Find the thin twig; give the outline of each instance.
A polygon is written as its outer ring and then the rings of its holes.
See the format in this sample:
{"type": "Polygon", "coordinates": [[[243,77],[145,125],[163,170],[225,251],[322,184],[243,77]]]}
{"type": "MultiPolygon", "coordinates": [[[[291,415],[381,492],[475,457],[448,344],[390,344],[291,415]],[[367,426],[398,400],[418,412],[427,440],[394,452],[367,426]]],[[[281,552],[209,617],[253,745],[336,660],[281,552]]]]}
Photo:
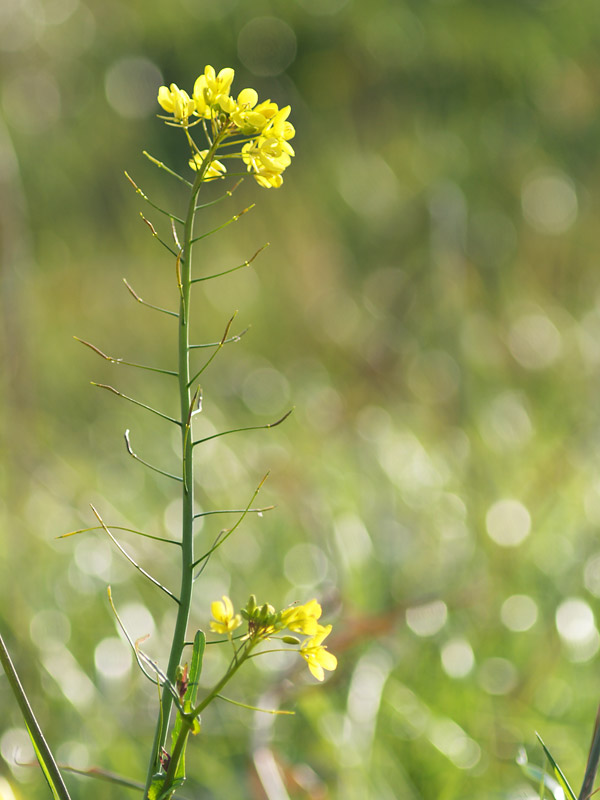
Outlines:
{"type": "Polygon", "coordinates": [[[139,652],[138,648],[129,634],[117,611],[112,598],[111,586],[109,584],[107,591],[109,602],[115,617],[120,628],[132,649],[137,662],[143,674],[149,679],[152,684],[156,683],[155,679],[146,669],[139,656],[139,652]]]}
{"type": "Polygon", "coordinates": [[[281,424],[290,416],[294,409],[293,407],[282,417],[274,423],[268,423],[264,425],[252,426],[244,427],[236,429],[232,429],[214,434],[195,441],[193,442],[193,446],[195,446],[219,437],[233,433],[257,430],[271,429],[281,424]]]}
{"type": "Polygon", "coordinates": [[[238,312],[236,310],[228,322],[221,340],[215,350],[196,374],[192,377],[188,383],[188,386],[191,386],[212,362],[227,340],[228,334],[232,324],[238,312]]]}
{"type": "MultiPolygon", "coordinates": [[[[223,509],[206,511],[200,512],[194,515],[194,519],[200,518],[205,516],[232,513],[241,513],[245,511],[247,513],[256,513],[261,514],[272,510],[277,506],[273,505],[261,508],[237,509],[223,509]]],[[[70,535],[68,533],[62,536],[70,535]]]]}
{"type": "Polygon", "coordinates": [[[174,418],[149,406],[122,393],[109,385],[93,382],[90,384],[96,387],[105,389],[126,400],[153,413],[162,418],[180,427],[180,422],[174,418]]]}
{"type": "Polygon", "coordinates": [[[153,237],[157,239],[172,255],[177,256],[176,250],[174,250],[161,238],[152,224],[144,215],[141,211],[140,213],[140,217],[149,228],[151,232],[153,237]]]}
{"type": "Polygon", "coordinates": [[[200,204],[195,207],[195,211],[214,205],[229,197],[231,197],[236,189],[240,186],[243,181],[242,177],[232,188],[233,189],[228,190],[222,195],[218,198],[212,201],[202,204],[200,204]]]}
{"type": "Polygon", "coordinates": [[[183,480],[181,477],[165,471],[149,463],[142,459],[132,450],[129,437],[129,429],[127,429],[124,435],[127,451],[133,458],[145,466],[162,475],[170,478],[179,482],[183,480]]]}
{"type": "Polygon", "coordinates": [[[168,217],[172,220],[183,225],[185,222],[173,214],[163,209],[150,200],[145,194],[137,185],[128,173],[124,171],[125,176],[130,183],[134,188],[137,194],[138,194],[152,207],[156,210],[168,217]]]}
{"type": "Polygon", "coordinates": [[[119,364],[138,368],[171,376],[177,376],[177,372],[170,370],[148,366],[126,361],[121,358],[115,358],[106,354],[97,347],[89,342],[74,335],[74,339],[92,350],[104,359],[114,364],[119,364]]]}
{"type": "MultiPolygon", "coordinates": [[[[114,529],[132,533],[153,540],[164,543],[174,544],[181,547],[181,541],[174,539],[170,539],[153,535],[133,529],[121,526],[111,525],[110,527],[114,529]]],[[[87,527],[89,528],[80,529],[63,534],[55,538],[61,539],[87,532],[100,529],[102,526],[87,527]]]]}
{"type": "MultiPolygon", "coordinates": [[[[215,342],[204,343],[198,344],[191,344],[189,347],[190,350],[197,349],[202,349],[212,347],[217,347],[221,345],[220,340],[215,342]]],[[[242,336],[244,336],[250,329],[250,325],[247,328],[223,342],[224,345],[230,343],[239,342],[242,336]]]]}
{"type": "Polygon", "coordinates": [[[121,553],[140,573],[165,593],[179,605],[179,600],[173,593],[139,565],[127,552],[116,539],[105,524],[95,507],[91,503],[90,506],[100,525],[121,553]]]}
{"type": "Polygon", "coordinates": [[[192,188],[192,183],[178,174],[168,167],[162,162],[150,155],[147,151],[143,151],[143,155],[145,156],[153,163],[159,168],[164,170],[188,186],[192,188]]]}
{"type": "Polygon", "coordinates": [[[209,558],[215,550],[223,544],[233,533],[239,526],[247,514],[250,512],[251,506],[259,492],[269,476],[269,472],[267,472],[260,482],[256,489],[247,506],[232,528],[221,531],[212,547],[202,556],[196,560],[192,566],[193,569],[201,562],[209,558]]]}
{"type": "Polygon", "coordinates": [[[127,288],[137,302],[148,307],[152,309],[177,318],[178,314],[175,312],[149,303],[145,301],[136,293],[128,282],[124,277],[123,280],[127,288]]]}
{"type": "Polygon", "coordinates": [[[193,244],[214,234],[222,230],[228,226],[232,223],[237,221],[242,216],[254,208],[256,204],[253,204],[248,207],[244,209],[238,214],[235,215],[231,218],[221,225],[199,236],[192,239],[190,243],[193,244]]]}
{"type": "Polygon", "coordinates": [[[226,275],[234,272],[249,266],[263,250],[271,244],[267,242],[260,248],[256,252],[251,258],[236,266],[227,270],[207,276],[197,278],[191,281],[192,284],[197,283],[226,275]]]}

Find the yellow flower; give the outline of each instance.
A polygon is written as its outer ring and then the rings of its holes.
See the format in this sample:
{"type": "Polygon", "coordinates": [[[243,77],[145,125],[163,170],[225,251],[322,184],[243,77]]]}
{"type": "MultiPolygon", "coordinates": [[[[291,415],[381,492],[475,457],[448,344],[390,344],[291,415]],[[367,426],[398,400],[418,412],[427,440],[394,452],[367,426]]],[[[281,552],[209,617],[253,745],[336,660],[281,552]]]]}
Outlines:
{"type": "Polygon", "coordinates": [[[301,633],[310,636],[314,636],[323,627],[317,624],[322,612],[321,605],[314,599],[304,604],[291,607],[282,611],[280,617],[282,626],[287,628],[292,631],[301,633]]]}
{"type": "Polygon", "coordinates": [[[295,130],[291,123],[286,122],[292,108],[288,105],[281,109],[273,116],[268,125],[263,132],[263,136],[273,136],[277,138],[281,138],[285,140],[289,140],[295,136],[295,130]]]}
{"type": "Polygon", "coordinates": [[[266,188],[279,187],[282,183],[281,174],[291,162],[291,157],[295,154],[293,149],[284,138],[275,136],[266,137],[263,135],[242,146],[242,158],[247,167],[248,171],[253,173],[258,183],[266,188]]]}
{"type": "Polygon", "coordinates": [[[218,105],[228,113],[234,110],[235,104],[229,96],[230,87],[234,77],[234,70],[230,68],[224,68],[216,75],[214,68],[207,64],[203,74],[198,77],[194,86],[193,97],[197,116],[210,119],[212,106],[218,105]]]}
{"type": "MultiPolygon", "coordinates": [[[[221,161],[214,159],[207,168],[204,174],[204,181],[225,177],[226,167],[221,161]]],[[[200,170],[206,157],[208,151],[207,149],[195,154],[193,158],[189,160],[189,166],[195,171],[200,170]]]]}
{"type": "Polygon", "coordinates": [[[234,614],[234,610],[233,605],[229,597],[223,596],[221,601],[213,601],[211,604],[211,610],[214,620],[210,621],[210,629],[216,633],[229,635],[243,623],[240,614],[234,614]]]}
{"type": "Polygon", "coordinates": [[[195,109],[194,102],[185,91],[180,89],[176,84],[172,83],[168,89],[166,86],[161,86],[158,93],[158,102],[164,110],[173,115],[174,119],[184,124],[187,124],[188,119],[195,109]]]}
{"type": "Polygon", "coordinates": [[[332,654],[327,651],[326,646],[322,645],[323,640],[328,636],[333,626],[329,625],[319,629],[315,635],[305,641],[300,648],[300,653],[307,663],[311,673],[317,680],[322,681],[324,678],[324,670],[332,671],[336,669],[337,665],[337,658],[332,654]]]}
{"type": "Polygon", "coordinates": [[[239,93],[236,106],[231,113],[231,119],[240,130],[243,135],[250,136],[259,134],[268,124],[278,111],[277,105],[269,100],[263,102],[258,105],[258,95],[254,89],[248,88],[239,93]]]}

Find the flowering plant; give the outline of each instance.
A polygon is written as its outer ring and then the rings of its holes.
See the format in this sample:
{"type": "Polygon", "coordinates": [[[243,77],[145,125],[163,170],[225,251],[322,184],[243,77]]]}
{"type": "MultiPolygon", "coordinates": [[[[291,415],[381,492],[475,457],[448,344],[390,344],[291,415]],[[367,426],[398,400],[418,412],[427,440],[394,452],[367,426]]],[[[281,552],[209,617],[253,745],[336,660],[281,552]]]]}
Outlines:
{"type": "MultiPolygon", "coordinates": [[[[210,630],[222,638],[207,642],[204,630],[197,630],[192,640],[188,637],[192,596],[195,582],[213,553],[233,534],[247,514],[267,510],[252,507],[263,480],[233,526],[220,532],[214,544],[197,557],[195,522],[201,515],[234,512],[219,510],[196,513],[194,498],[196,484],[193,451],[209,440],[235,431],[227,430],[202,438],[194,438],[194,419],[203,410],[201,377],[223,346],[241,337],[230,333],[234,317],[228,321],[220,341],[198,345],[190,340],[193,286],[248,266],[257,255],[230,269],[213,274],[196,274],[193,268],[193,254],[196,243],[239,218],[239,213],[209,233],[195,236],[194,227],[197,211],[232,196],[233,188],[217,199],[198,205],[198,195],[205,184],[230,176],[225,161],[237,159],[262,188],[278,188],[295,152],[289,143],[296,131],[288,120],[290,106],[280,108],[269,99],[260,102],[255,89],[245,88],[235,98],[230,94],[235,71],[227,67],[218,73],[209,65],[196,80],[191,95],[173,83],[158,90],[158,102],[166,115],[159,116],[169,126],[182,130],[187,143],[193,179],[189,180],[146,152],[148,159],[188,188],[187,212],[182,219],[151,201],[126,172],[127,177],[141,198],[169,221],[173,242],[163,239],[151,221],[142,216],[153,234],[170,253],[175,263],[175,285],[173,289],[178,311],[147,303],[125,282],[135,300],[175,320],[177,328],[177,368],[172,370],[145,366],[106,355],[97,346],[79,340],[110,363],[140,368],[176,378],[179,416],[170,416],[107,385],[95,384],[173,424],[179,431],[181,467],[175,474],[142,459],[132,448],[128,431],[124,434],[128,453],[137,461],[180,486],[182,521],[181,538],[167,539],[105,523],[100,513],[92,507],[98,524],[85,530],[105,533],[131,565],[175,603],[177,612],[167,664],[163,667],[144,652],[140,640],[134,642],[121,621],[109,586],[108,593],[113,611],[143,673],[158,687],[161,699],[143,794],[144,800],[170,800],[186,779],[185,752],[189,736],[200,732],[200,714],[217,697],[246,661],[283,648],[263,644],[277,640],[287,648],[296,648],[317,681],[336,668],[337,660],[323,643],[332,627],[320,624],[321,606],[315,599],[277,611],[269,602],[259,605],[253,595],[238,614],[227,595],[211,604],[210,630]],[[114,535],[114,530],[124,530],[178,547],[180,555],[180,583],[178,592],[162,584],[127,552],[114,535]],[[224,674],[199,698],[199,686],[205,649],[208,644],[223,644],[233,651],[224,674]],[[213,350],[201,365],[194,363],[198,348],[213,350]],[[198,125],[204,133],[206,146],[199,145],[194,138],[198,125]]],[[[55,798],[66,799],[70,795],[34,716],[3,643],[0,638],[0,658],[23,711],[39,759],[55,798]]],[[[269,429],[283,422],[290,412],[276,422],[238,430],[269,429]]]]}

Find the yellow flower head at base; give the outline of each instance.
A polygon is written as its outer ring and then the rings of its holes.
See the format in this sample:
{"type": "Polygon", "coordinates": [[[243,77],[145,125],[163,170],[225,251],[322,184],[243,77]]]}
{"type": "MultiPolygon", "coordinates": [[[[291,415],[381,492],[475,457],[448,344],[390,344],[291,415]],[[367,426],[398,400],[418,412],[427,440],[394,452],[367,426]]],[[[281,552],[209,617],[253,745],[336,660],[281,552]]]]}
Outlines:
{"type": "Polygon", "coordinates": [[[324,670],[332,671],[336,669],[337,665],[337,657],[327,651],[326,646],[322,645],[323,640],[328,636],[333,626],[329,625],[322,628],[313,636],[305,641],[300,648],[300,654],[307,662],[310,672],[318,681],[324,681],[324,670]]]}
{"type": "Polygon", "coordinates": [[[211,604],[211,612],[214,619],[210,623],[211,630],[217,633],[229,635],[242,624],[242,619],[240,615],[234,613],[233,605],[229,597],[223,596],[221,601],[213,601],[211,604]]]}

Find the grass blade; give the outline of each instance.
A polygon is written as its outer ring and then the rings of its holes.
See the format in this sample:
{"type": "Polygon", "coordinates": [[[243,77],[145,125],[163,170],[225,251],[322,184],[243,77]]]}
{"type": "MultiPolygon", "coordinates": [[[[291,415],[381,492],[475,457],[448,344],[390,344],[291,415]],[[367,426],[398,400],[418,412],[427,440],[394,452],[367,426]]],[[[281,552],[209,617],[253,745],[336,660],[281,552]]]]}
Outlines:
{"type": "Polygon", "coordinates": [[[538,733],[536,731],[536,735],[541,744],[546,756],[552,767],[555,777],[557,781],[564,791],[568,800],[577,800],[576,796],[559,766],[554,759],[538,733]]]}
{"type": "Polygon", "coordinates": [[[0,661],[10,685],[12,691],[18,703],[37,757],[45,777],[52,792],[54,800],[71,800],[55,760],[41,730],[1,635],[0,636],[0,661]]]}

